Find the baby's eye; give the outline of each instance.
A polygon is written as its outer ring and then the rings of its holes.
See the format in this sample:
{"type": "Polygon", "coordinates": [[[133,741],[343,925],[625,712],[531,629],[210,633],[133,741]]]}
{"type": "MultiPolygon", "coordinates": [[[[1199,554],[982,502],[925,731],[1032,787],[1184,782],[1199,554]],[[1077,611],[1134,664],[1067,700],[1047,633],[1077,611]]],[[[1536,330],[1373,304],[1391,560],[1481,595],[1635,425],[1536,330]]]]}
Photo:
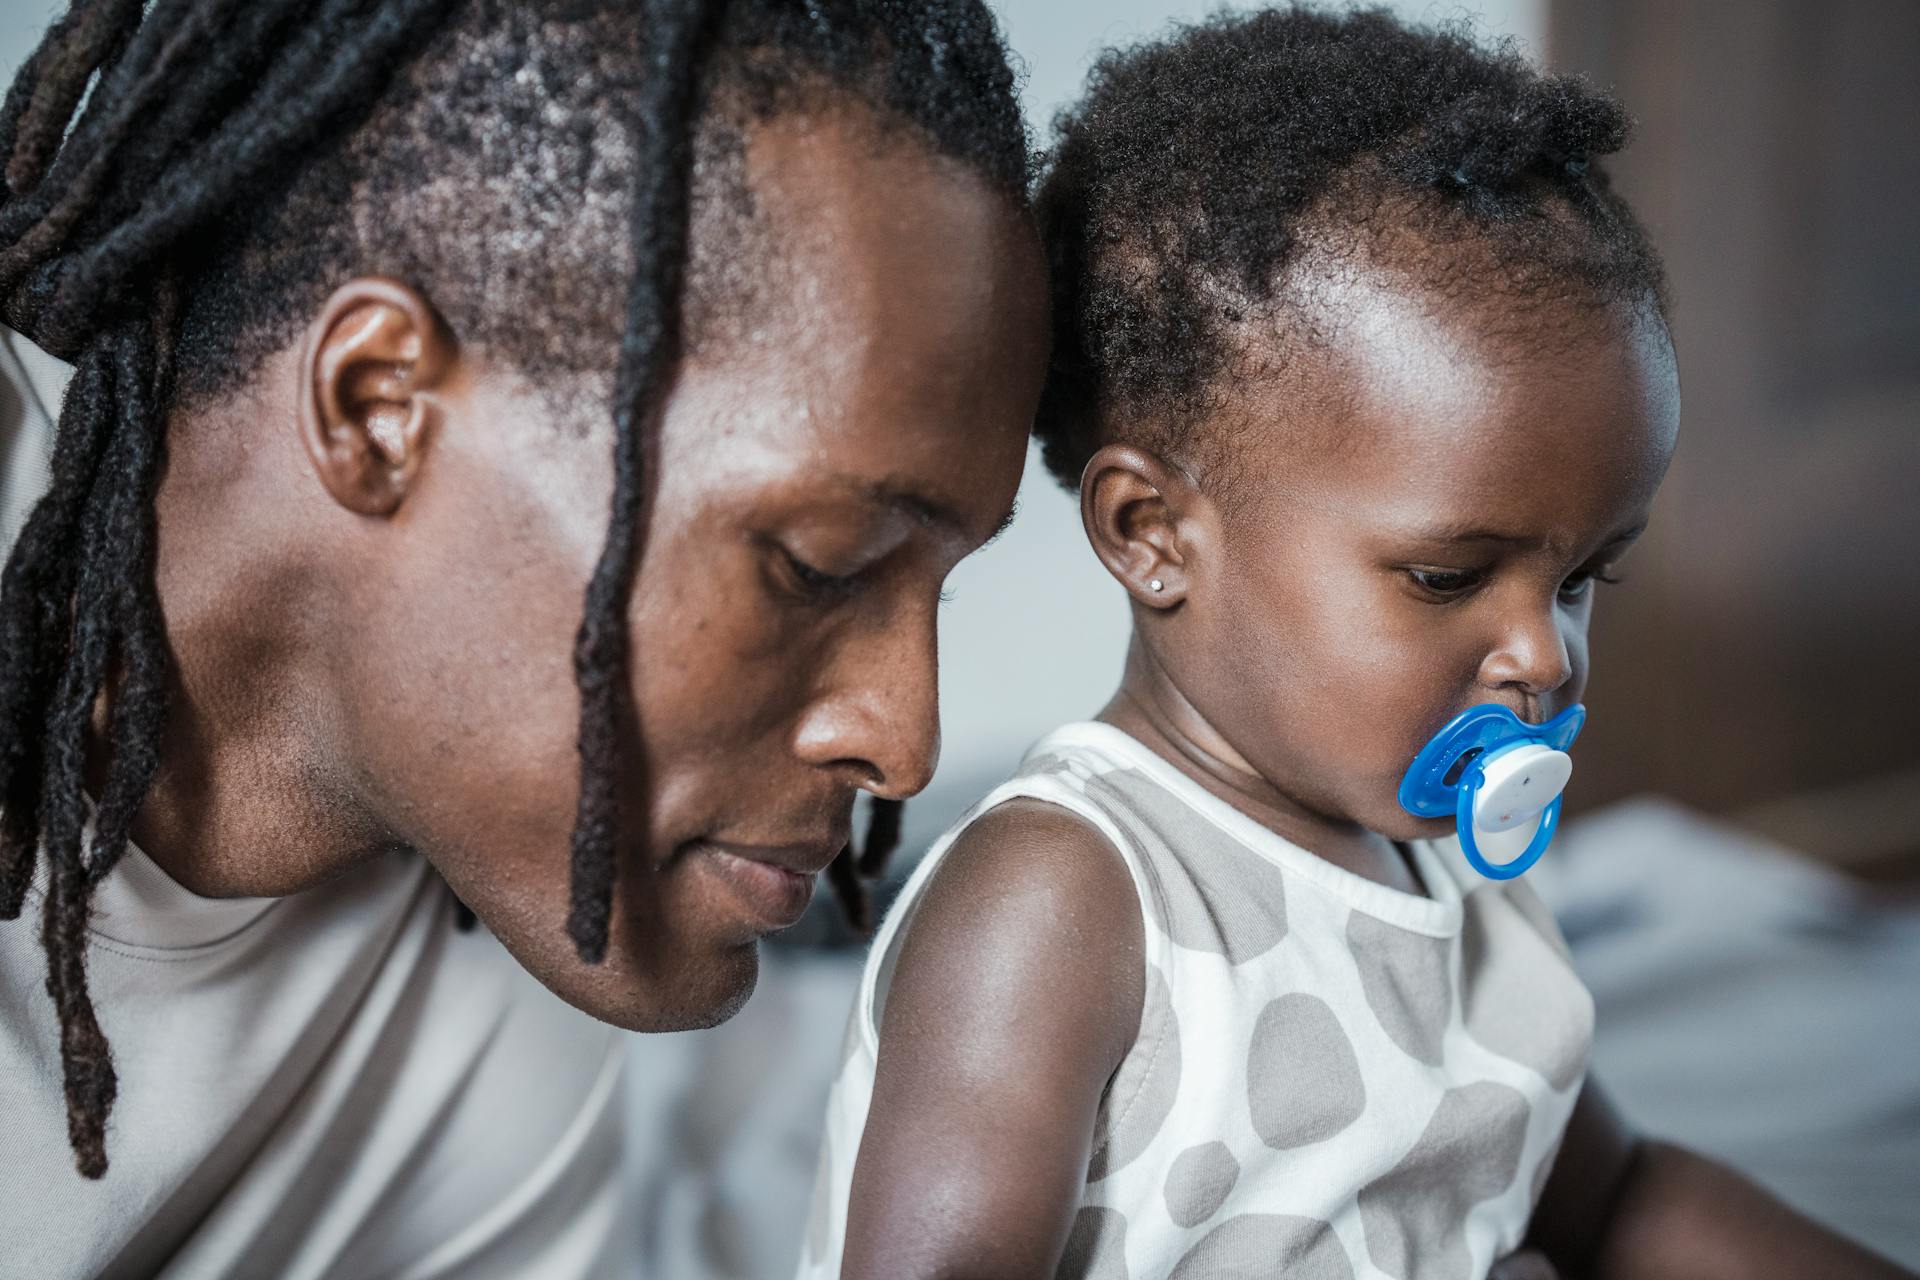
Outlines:
{"type": "Polygon", "coordinates": [[[1461,595],[1478,585],[1482,578],[1481,572],[1476,570],[1452,570],[1408,569],[1409,576],[1421,587],[1436,596],[1452,597],[1461,595]]]}
{"type": "Polygon", "coordinates": [[[1559,593],[1562,600],[1571,603],[1576,602],[1591,594],[1593,584],[1597,582],[1616,584],[1622,580],[1612,575],[1605,568],[1594,570],[1580,570],[1571,575],[1562,583],[1559,593]]]}

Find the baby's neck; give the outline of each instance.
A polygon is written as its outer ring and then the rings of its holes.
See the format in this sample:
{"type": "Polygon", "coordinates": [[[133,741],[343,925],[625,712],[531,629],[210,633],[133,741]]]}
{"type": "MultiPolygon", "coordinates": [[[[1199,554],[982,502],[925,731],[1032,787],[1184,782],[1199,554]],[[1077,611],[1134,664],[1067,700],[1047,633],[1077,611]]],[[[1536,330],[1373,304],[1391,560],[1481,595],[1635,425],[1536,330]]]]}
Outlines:
{"type": "Polygon", "coordinates": [[[1180,692],[1138,642],[1131,647],[1121,687],[1096,718],[1129,734],[1220,799],[1284,839],[1342,869],[1405,892],[1420,894],[1425,892],[1400,848],[1387,838],[1350,821],[1317,812],[1256,771],[1180,692]]]}

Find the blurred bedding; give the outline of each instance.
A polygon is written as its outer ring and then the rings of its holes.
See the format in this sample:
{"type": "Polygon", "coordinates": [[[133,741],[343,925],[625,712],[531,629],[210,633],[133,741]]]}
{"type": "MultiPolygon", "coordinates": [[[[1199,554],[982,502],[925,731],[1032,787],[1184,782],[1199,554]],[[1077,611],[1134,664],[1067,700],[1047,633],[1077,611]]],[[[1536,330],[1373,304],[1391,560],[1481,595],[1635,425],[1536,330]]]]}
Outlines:
{"type": "Polygon", "coordinates": [[[1866,885],[1741,830],[1664,801],[1645,799],[1613,805],[1571,826],[1533,879],[1559,918],[1600,1012],[1594,1067],[1631,1119],[1643,1128],[1724,1159],[1794,1205],[1913,1268],[1920,1268],[1920,883],[1866,885]]]}

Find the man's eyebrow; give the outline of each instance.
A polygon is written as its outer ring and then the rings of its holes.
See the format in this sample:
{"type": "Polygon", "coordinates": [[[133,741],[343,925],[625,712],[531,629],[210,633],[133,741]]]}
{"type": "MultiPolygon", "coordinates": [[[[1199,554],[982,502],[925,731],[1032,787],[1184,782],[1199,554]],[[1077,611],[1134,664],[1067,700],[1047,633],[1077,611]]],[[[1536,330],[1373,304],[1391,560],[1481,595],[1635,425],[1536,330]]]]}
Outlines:
{"type": "MultiPolygon", "coordinates": [[[[971,537],[973,532],[967,519],[956,507],[920,492],[882,483],[869,486],[868,496],[881,504],[906,513],[921,523],[940,527],[964,537],[971,537]]],[[[1012,523],[1018,510],[1017,503],[1011,505],[985,540],[988,544],[998,538],[1012,523]]]]}
{"type": "Polygon", "coordinates": [[[990,545],[997,541],[1013,524],[1018,514],[1019,507],[1017,499],[1008,508],[1005,513],[997,523],[994,529],[982,545],[990,545]]]}

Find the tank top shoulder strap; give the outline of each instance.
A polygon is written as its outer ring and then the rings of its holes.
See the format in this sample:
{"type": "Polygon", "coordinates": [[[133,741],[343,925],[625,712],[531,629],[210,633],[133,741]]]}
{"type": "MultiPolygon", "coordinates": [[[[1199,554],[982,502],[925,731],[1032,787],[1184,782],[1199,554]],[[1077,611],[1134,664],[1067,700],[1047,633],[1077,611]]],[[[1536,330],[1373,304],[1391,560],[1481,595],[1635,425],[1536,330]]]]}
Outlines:
{"type": "MultiPolygon", "coordinates": [[[[962,834],[981,816],[1014,799],[1033,799],[1065,809],[1097,829],[1124,862],[1143,910],[1163,894],[1157,872],[1127,828],[1124,814],[1118,814],[1086,783],[1114,767],[1085,739],[1092,736],[1075,731],[1106,729],[1100,725],[1069,725],[1044,737],[1030,750],[1019,771],[969,808],[928,851],[896,897],[872,944],[874,961],[865,967],[859,997],[863,1035],[870,1047],[877,1046],[877,1025],[898,953],[916,909],[939,866],[962,834]]],[[[1166,939],[1152,927],[1145,927],[1146,961],[1164,971],[1169,962],[1166,939]]]]}

